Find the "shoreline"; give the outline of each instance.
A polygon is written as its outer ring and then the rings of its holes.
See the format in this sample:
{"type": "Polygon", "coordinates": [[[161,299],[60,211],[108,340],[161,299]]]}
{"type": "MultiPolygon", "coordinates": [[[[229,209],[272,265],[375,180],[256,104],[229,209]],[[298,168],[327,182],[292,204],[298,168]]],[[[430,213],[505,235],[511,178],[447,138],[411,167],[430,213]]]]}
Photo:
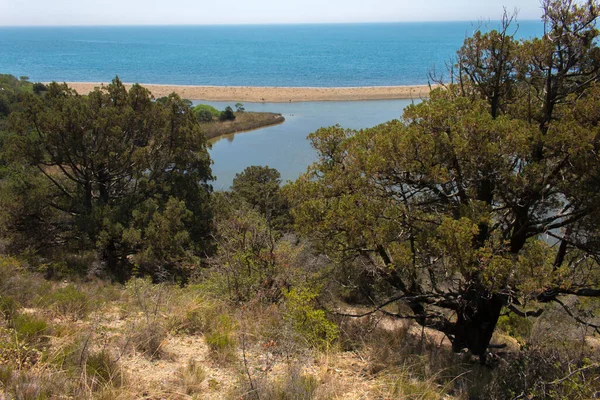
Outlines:
{"type": "MultiPolygon", "coordinates": [[[[429,97],[430,85],[396,86],[352,87],[264,87],[242,86],[203,86],[183,85],[141,84],[143,87],[149,89],[156,98],[162,97],[174,92],[184,98],[192,100],[219,101],[236,101],[276,103],[281,102],[341,101],[384,100],[409,99],[421,99],[429,97]]],[[[80,82],[66,82],[68,86],[74,89],[80,94],[86,94],[98,87],[108,83],[80,82]]],[[[125,86],[129,88],[132,84],[126,82],[125,86]]]]}

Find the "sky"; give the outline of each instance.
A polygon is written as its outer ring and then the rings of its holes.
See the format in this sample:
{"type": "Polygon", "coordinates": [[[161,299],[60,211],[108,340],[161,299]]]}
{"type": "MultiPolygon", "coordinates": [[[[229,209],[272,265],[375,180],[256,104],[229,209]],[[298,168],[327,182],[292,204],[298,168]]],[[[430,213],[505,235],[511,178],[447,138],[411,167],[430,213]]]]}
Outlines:
{"type": "Polygon", "coordinates": [[[509,10],[519,9],[519,20],[537,19],[541,16],[540,0],[0,0],[0,26],[108,25],[193,25],[218,24],[331,23],[430,21],[495,20],[501,16],[504,6],[509,10]]]}

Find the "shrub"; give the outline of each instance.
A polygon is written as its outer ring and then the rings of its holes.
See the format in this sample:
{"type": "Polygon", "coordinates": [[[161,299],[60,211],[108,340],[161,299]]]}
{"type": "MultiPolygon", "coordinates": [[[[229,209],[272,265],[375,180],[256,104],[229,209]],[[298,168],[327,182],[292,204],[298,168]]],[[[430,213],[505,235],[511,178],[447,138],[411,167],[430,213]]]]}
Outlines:
{"type": "Polygon", "coordinates": [[[162,324],[157,321],[147,323],[147,321],[140,326],[134,327],[135,331],[131,334],[131,341],[135,349],[151,359],[158,359],[164,357],[164,352],[162,348],[164,342],[167,336],[167,330],[162,324]]]}
{"type": "Polygon", "coordinates": [[[236,341],[233,335],[234,328],[235,326],[230,316],[226,314],[220,314],[212,323],[210,329],[205,335],[205,341],[211,352],[211,356],[219,362],[229,362],[235,360],[235,355],[236,341]]]}
{"type": "Polygon", "coordinates": [[[68,285],[66,286],[55,290],[47,296],[42,299],[43,304],[47,305],[55,311],[64,316],[71,316],[76,319],[84,318],[90,310],[90,306],[91,302],[86,293],[79,290],[73,285],[68,285]]]}
{"type": "Polygon", "coordinates": [[[232,108],[228,106],[228,107],[224,108],[226,109],[220,113],[219,118],[220,121],[232,121],[236,118],[232,108]]]}
{"type": "Polygon", "coordinates": [[[323,310],[315,308],[314,304],[315,300],[318,295],[318,289],[308,288],[295,288],[283,293],[285,294],[287,310],[284,317],[294,330],[298,334],[304,339],[309,346],[322,350],[329,348],[339,335],[338,327],[334,323],[327,319],[323,310]]]}
{"type": "Polygon", "coordinates": [[[5,296],[0,296],[0,317],[2,317],[9,322],[13,320],[17,313],[19,306],[17,302],[11,297],[5,296]]]}
{"type": "Polygon", "coordinates": [[[201,385],[204,381],[206,377],[206,373],[204,369],[196,361],[192,359],[184,366],[180,367],[176,373],[176,378],[177,376],[179,386],[182,388],[184,393],[188,395],[192,395],[200,392],[201,385]]]}
{"type": "Polygon", "coordinates": [[[200,110],[196,115],[197,120],[200,122],[211,122],[213,119],[213,115],[210,111],[206,110],[200,110]]]}
{"type": "Polygon", "coordinates": [[[316,392],[319,386],[319,382],[315,376],[304,374],[301,368],[296,365],[290,365],[284,376],[274,379],[261,379],[254,382],[254,388],[248,387],[243,387],[247,391],[239,397],[240,399],[249,400],[253,400],[257,399],[264,400],[310,400],[316,398],[316,392]]]}
{"type": "Polygon", "coordinates": [[[532,330],[533,324],[530,320],[524,317],[519,316],[515,314],[511,313],[511,314],[500,317],[497,324],[498,329],[517,339],[525,339],[530,335],[532,330]]]}
{"type": "MultiPolygon", "coordinates": [[[[9,369],[15,368],[16,369],[28,369],[37,363],[41,356],[41,352],[33,347],[19,340],[14,331],[0,328],[0,366],[4,366],[9,369]]],[[[4,373],[9,373],[5,371],[4,373]]]]}
{"type": "Polygon", "coordinates": [[[210,299],[200,299],[195,301],[192,306],[177,313],[169,320],[169,330],[179,333],[183,333],[191,335],[205,333],[212,331],[220,315],[226,311],[226,305],[218,301],[210,299]]]}
{"type": "Polygon", "coordinates": [[[34,93],[38,95],[48,90],[46,85],[42,84],[44,83],[37,82],[35,83],[34,83],[32,88],[34,93]]]}
{"type": "Polygon", "coordinates": [[[198,118],[198,114],[201,112],[206,112],[210,113],[212,117],[217,118],[220,116],[221,112],[214,107],[211,106],[206,104],[200,104],[193,107],[192,111],[194,115],[198,118]]]}
{"type": "Polygon", "coordinates": [[[542,348],[531,348],[520,352],[508,358],[507,362],[497,369],[493,382],[487,388],[486,398],[510,399],[514,398],[539,399],[547,398],[568,399],[584,399],[595,398],[600,390],[600,383],[597,378],[600,374],[600,363],[584,358],[574,356],[557,348],[546,349],[542,348]]]}
{"type": "Polygon", "coordinates": [[[112,358],[108,352],[104,351],[100,351],[89,355],[86,360],[85,367],[87,376],[90,381],[90,385],[94,388],[110,385],[111,386],[122,386],[122,375],[116,361],[112,358]]]}
{"type": "Polygon", "coordinates": [[[48,325],[46,321],[33,315],[27,314],[19,314],[13,318],[13,326],[18,338],[23,341],[32,344],[40,343],[45,341],[49,332],[48,325]]]}

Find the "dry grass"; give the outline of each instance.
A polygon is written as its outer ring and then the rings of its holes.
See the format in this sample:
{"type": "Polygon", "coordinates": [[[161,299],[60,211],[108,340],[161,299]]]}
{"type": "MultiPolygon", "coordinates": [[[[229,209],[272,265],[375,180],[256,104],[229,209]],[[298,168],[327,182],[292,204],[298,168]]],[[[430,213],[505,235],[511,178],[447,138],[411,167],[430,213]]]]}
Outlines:
{"type": "MultiPolygon", "coordinates": [[[[112,399],[158,398],[165,399],[201,398],[207,399],[393,399],[484,398],[495,372],[463,360],[450,352],[448,345],[432,332],[424,332],[411,324],[378,316],[370,318],[335,320],[341,335],[333,346],[324,350],[308,347],[286,318],[286,305],[253,301],[238,305],[212,296],[201,286],[154,285],[145,280],[133,280],[124,287],[93,282],[77,284],[77,292],[58,282],[48,282],[36,275],[23,273],[7,274],[5,269],[5,278],[32,294],[52,301],[39,301],[28,299],[7,285],[1,293],[4,303],[0,320],[0,398],[44,399],[49,398],[112,399]]],[[[504,380],[511,382],[508,368],[504,380]]]]}
{"type": "Polygon", "coordinates": [[[285,119],[281,114],[261,112],[235,112],[236,119],[232,121],[214,121],[200,124],[203,131],[208,139],[213,139],[224,135],[252,130],[267,126],[283,123],[285,119]]]}

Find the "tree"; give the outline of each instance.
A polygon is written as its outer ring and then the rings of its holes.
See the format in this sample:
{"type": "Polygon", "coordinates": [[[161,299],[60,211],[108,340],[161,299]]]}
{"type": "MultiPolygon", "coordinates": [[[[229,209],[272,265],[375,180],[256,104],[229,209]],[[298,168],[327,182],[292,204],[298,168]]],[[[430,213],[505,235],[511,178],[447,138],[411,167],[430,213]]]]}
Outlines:
{"type": "Polygon", "coordinates": [[[39,95],[43,92],[47,91],[47,88],[45,84],[38,82],[36,83],[34,83],[32,87],[34,93],[38,95],[39,95]]]}
{"type": "Polygon", "coordinates": [[[561,299],[567,296],[600,297],[600,232],[596,223],[600,214],[600,159],[598,146],[600,114],[600,59],[595,22],[599,14],[596,2],[577,3],[570,0],[549,0],[544,3],[545,36],[516,43],[509,34],[510,18],[505,20],[502,32],[477,33],[466,41],[458,56],[456,82],[432,92],[430,99],[407,108],[401,121],[393,121],[365,131],[345,130],[338,126],[322,129],[309,136],[320,158],[289,190],[298,229],[320,246],[341,268],[359,258],[384,288],[374,300],[374,312],[393,302],[402,302],[406,311],[395,315],[444,332],[457,352],[466,348],[483,360],[502,310],[523,315],[538,315],[544,311],[543,304],[553,302],[566,309],[568,314],[598,331],[599,327],[576,316],[561,299]],[[541,309],[530,310],[536,303],[541,309]]]}
{"type": "Polygon", "coordinates": [[[232,121],[236,118],[232,108],[229,106],[227,106],[224,111],[222,111],[219,117],[219,120],[222,121],[232,121]]]}
{"type": "Polygon", "coordinates": [[[250,205],[258,210],[265,217],[269,227],[277,229],[283,229],[289,222],[289,205],[280,190],[281,179],[280,173],[276,169],[265,166],[251,166],[246,168],[243,172],[237,174],[233,180],[232,189],[232,193],[241,197],[250,205]]]}
{"type": "Polygon", "coordinates": [[[196,113],[196,117],[199,122],[211,122],[213,118],[213,116],[211,112],[207,110],[201,110],[196,113]]]}
{"type": "MultiPolygon", "coordinates": [[[[126,279],[135,269],[164,279],[164,267],[176,272],[170,266],[176,257],[181,261],[181,255],[200,252],[207,241],[210,228],[210,213],[208,205],[212,175],[205,140],[188,105],[174,93],[161,102],[154,102],[148,90],[136,84],[128,92],[117,77],[110,85],[93,91],[87,96],[80,96],[64,84],[51,83],[44,97],[28,95],[23,103],[23,111],[12,115],[13,130],[17,133],[8,140],[11,165],[32,169],[52,188],[44,198],[44,206],[60,213],[61,233],[65,244],[71,248],[96,250],[113,275],[120,280],[126,279]]],[[[15,224],[12,229],[19,230],[21,225],[15,224]]]]}
{"type": "Polygon", "coordinates": [[[244,112],[245,110],[244,106],[243,105],[243,104],[238,102],[238,103],[235,104],[236,112],[244,112]]]}

